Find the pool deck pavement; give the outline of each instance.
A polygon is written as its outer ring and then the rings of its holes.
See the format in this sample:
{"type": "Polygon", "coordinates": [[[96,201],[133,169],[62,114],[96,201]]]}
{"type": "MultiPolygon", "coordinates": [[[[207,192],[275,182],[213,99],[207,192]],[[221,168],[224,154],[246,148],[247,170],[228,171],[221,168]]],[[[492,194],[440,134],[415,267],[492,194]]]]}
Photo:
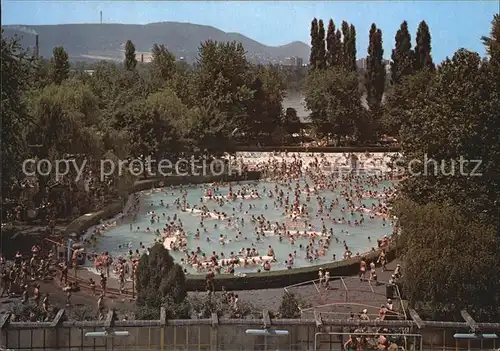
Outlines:
{"type": "MultiPolygon", "coordinates": [[[[343,289],[340,289],[338,283],[334,281],[330,282],[331,290],[318,292],[314,284],[303,285],[289,290],[305,301],[315,306],[336,302],[340,303],[334,310],[340,312],[344,315],[351,313],[360,313],[361,303],[376,307],[386,300],[383,296],[385,289],[385,284],[377,287],[376,294],[368,293],[369,286],[366,281],[362,282],[353,277],[349,277],[349,304],[342,304],[344,297],[343,289]]],[[[248,303],[261,310],[277,311],[281,303],[285,288],[273,289],[245,290],[236,292],[240,300],[248,303]]],[[[51,281],[40,282],[42,293],[49,293],[51,304],[60,308],[72,309],[69,307],[65,307],[66,295],[62,290],[58,277],[51,281]]],[[[72,306],[87,306],[93,309],[97,308],[97,297],[91,295],[89,289],[83,288],[81,292],[72,293],[72,306]]],[[[133,309],[134,304],[129,297],[121,296],[114,294],[109,294],[105,301],[106,307],[121,310],[133,309]]],[[[388,281],[399,260],[395,260],[387,264],[387,270],[383,272],[377,267],[377,274],[380,281],[388,281]]],[[[2,297],[0,301],[0,313],[4,313],[9,310],[12,305],[20,301],[19,297],[2,297]]],[[[85,280],[92,278],[99,284],[99,277],[86,269],[78,269],[77,274],[78,278],[85,280]]],[[[118,289],[118,283],[116,279],[109,279],[108,286],[112,289],[118,289]]],[[[205,294],[205,292],[188,292],[189,296],[200,294],[205,294]]],[[[126,288],[131,289],[131,283],[129,282],[126,288]]],[[[332,308],[323,308],[326,313],[332,308]]],[[[72,269],[69,274],[73,274],[72,269]]]]}

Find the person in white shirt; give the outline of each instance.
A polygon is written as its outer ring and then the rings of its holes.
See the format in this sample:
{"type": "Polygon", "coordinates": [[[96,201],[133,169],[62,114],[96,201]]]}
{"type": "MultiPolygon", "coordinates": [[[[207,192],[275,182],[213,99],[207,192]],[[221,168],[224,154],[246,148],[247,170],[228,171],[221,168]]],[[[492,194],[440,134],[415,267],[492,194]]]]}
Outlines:
{"type": "Polygon", "coordinates": [[[323,270],[321,267],[318,272],[319,281],[319,285],[322,286],[323,282],[323,270]]]}
{"type": "Polygon", "coordinates": [[[235,295],[234,298],[233,307],[236,312],[238,309],[238,295],[235,295]]]}
{"type": "Polygon", "coordinates": [[[401,268],[400,264],[397,264],[397,265],[394,271],[394,275],[397,279],[398,278],[401,276],[401,268]]]}

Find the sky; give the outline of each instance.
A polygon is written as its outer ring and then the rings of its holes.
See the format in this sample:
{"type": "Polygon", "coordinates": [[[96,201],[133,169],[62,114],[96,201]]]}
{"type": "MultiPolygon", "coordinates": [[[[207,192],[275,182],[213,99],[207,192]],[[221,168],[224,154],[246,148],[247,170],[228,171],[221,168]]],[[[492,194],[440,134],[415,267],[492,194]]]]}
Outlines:
{"type": "Polygon", "coordinates": [[[413,42],[419,22],[424,19],[429,26],[432,38],[432,53],[435,61],[439,62],[460,48],[464,48],[484,55],[485,51],[479,37],[489,34],[494,13],[499,13],[500,1],[430,1],[264,1],[108,1],[84,1],[68,0],[64,1],[8,0],[1,0],[2,9],[1,13],[2,25],[13,24],[32,25],[78,23],[99,23],[100,10],[103,12],[103,22],[116,23],[143,24],[166,21],[188,22],[197,24],[210,25],[227,32],[237,32],[267,45],[280,45],[295,41],[310,42],[309,31],[312,18],[323,19],[326,23],[331,17],[337,25],[343,20],[355,25],[357,33],[357,44],[358,58],[366,56],[369,28],[373,22],[383,31],[385,58],[390,57],[396,31],[403,20],[408,22],[413,42]]]}

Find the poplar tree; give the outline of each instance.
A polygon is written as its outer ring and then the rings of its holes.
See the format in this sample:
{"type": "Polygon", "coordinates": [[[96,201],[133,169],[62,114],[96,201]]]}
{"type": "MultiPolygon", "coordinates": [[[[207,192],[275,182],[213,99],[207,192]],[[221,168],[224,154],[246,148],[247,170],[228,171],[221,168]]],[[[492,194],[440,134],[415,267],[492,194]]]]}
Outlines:
{"type": "Polygon", "coordinates": [[[347,71],[348,69],[349,55],[349,35],[350,37],[349,25],[346,21],[342,21],[341,27],[342,39],[342,50],[341,61],[342,67],[344,67],[347,71]]]}
{"type": "Polygon", "coordinates": [[[406,21],[403,21],[400,26],[395,36],[395,47],[392,51],[391,60],[391,84],[400,84],[403,78],[411,74],[413,70],[413,52],[411,48],[411,36],[408,29],[408,25],[406,21]]]}
{"type": "Polygon", "coordinates": [[[345,21],[343,21],[341,27],[343,39],[342,46],[342,65],[346,70],[351,72],[356,71],[356,31],[354,25],[350,25],[345,21]]]}
{"type": "Polygon", "coordinates": [[[422,20],[418,27],[416,38],[416,43],[414,57],[414,69],[417,71],[426,68],[432,70],[434,69],[434,65],[431,54],[431,37],[429,28],[426,22],[422,20]]]}
{"type": "Polygon", "coordinates": [[[127,40],[126,44],[125,45],[125,57],[124,64],[126,71],[130,71],[134,70],[137,64],[135,49],[135,47],[131,40],[127,40]]]}
{"type": "Polygon", "coordinates": [[[336,66],[337,61],[338,49],[336,45],[337,44],[335,34],[335,24],[331,18],[328,22],[328,29],[326,32],[326,51],[327,49],[326,58],[326,64],[330,67],[336,66]]]}
{"type": "Polygon", "coordinates": [[[316,18],[314,18],[311,23],[311,29],[310,33],[311,39],[311,47],[309,63],[311,69],[315,69],[316,67],[318,56],[318,22],[316,18]]]}
{"type": "Polygon", "coordinates": [[[376,27],[375,23],[372,23],[369,35],[369,41],[368,54],[366,62],[367,63],[365,77],[366,77],[365,81],[367,92],[367,101],[372,115],[378,113],[381,103],[385,85],[385,78],[386,74],[383,59],[383,52],[382,34],[381,30],[376,27]]]}
{"type": "Polygon", "coordinates": [[[342,35],[341,31],[338,27],[335,33],[335,41],[337,46],[336,63],[337,66],[342,66],[343,54],[342,35]]]}
{"type": "Polygon", "coordinates": [[[355,26],[351,24],[349,30],[349,48],[348,46],[349,54],[348,69],[353,72],[357,70],[356,61],[357,52],[356,49],[356,31],[355,26]]]}
{"type": "Polygon", "coordinates": [[[68,55],[63,47],[55,47],[53,50],[53,56],[50,62],[50,76],[52,81],[56,84],[60,84],[69,77],[69,72],[70,68],[68,55]]]}
{"type": "Polygon", "coordinates": [[[321,69],[327,68],[326,67],[326,57],[325,36],[325,31],[324,24],[323,20],[320,19],[319,21],[317,41],[318,46],[317,51],[317,67],[321,69]]]}
{"type": "Polygon", "coordinates": [[[331,18],[328,24],[328,29],[326,33],[326,47],[327,51],[326,58],[326,63],[328,67],[334,67],[339,65],[340,56],[342,48],[341,35],[339,30],[335,31],[335,24],[331,18]]]}

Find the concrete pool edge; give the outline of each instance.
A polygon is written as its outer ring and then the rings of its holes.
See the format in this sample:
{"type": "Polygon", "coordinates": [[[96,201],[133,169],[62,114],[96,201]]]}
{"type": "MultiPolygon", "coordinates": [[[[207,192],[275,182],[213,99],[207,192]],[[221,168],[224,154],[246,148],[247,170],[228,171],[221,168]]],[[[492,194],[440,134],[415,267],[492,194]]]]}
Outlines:
{"type": "MultiPolygon", "coordinates": [[[[287,286],[317,279],[319,267],[328,270],[332,278],[339,276],[350,276],[358,274],[360,257],[346,260],[288,270],[281,270],[257,273],[249,273],[241,277],[226,274],[217,275],[214,283],[218,291],[223,286],[228,290],[251,290],[277,288],[283,288],[287,286]]],[[[242,176],[233,175],[213,176],[174,176],[166,178],[159,178],[137,181],[129,191],[129,195],[141,191],[161,186],[180,185],[210,183],[218,181],[231,181],[260,180],[260,172],[251,171],[242,176]]],[[[99,224],[101,220],[111,218],[121,212],[124,206],[124,201],[115,201],[100,211],[82,215],[69,224],[66,229],[67,233],[82,232],[95,225],[99,224]]],[[[205,278],[203,274],[198,275],[186,274],[187,290],[192,291],[205,291],[205,278]]],[[[378,250],[373,252],[365,253],[363,256],[367,262],[376,262],[379,254],[378,250]]],[[[396,256],[396,246],[391,246],[386,250],[388,261],[393,260],[396,256]]]]}
{"type": "MultiPolygon", "coordinates": [[[[361,256],[368,263],[377,261],[380,251],[377,250],[355,258],[323,264],[286,270],[279,270],[267,272],[255,273],[249,273],[241,277],[227,274],[217,275],[214,281],[216,290],[221,290],[222,287],[229,291],[269,289],[283,288],[288,286],[318,279],[318,271],[320,267],[329,271],[332,278],[343,276],[353,276],[358,275],[359,271],[361,256]]],[[[205,291],[205,276],[201,274],[199,275],[191,275],[187,274],[186,280],[188,291],[205,291]]],[[[396,258],[396,245],[386,248],[386,256],[389,262],[396,258]]]]}

